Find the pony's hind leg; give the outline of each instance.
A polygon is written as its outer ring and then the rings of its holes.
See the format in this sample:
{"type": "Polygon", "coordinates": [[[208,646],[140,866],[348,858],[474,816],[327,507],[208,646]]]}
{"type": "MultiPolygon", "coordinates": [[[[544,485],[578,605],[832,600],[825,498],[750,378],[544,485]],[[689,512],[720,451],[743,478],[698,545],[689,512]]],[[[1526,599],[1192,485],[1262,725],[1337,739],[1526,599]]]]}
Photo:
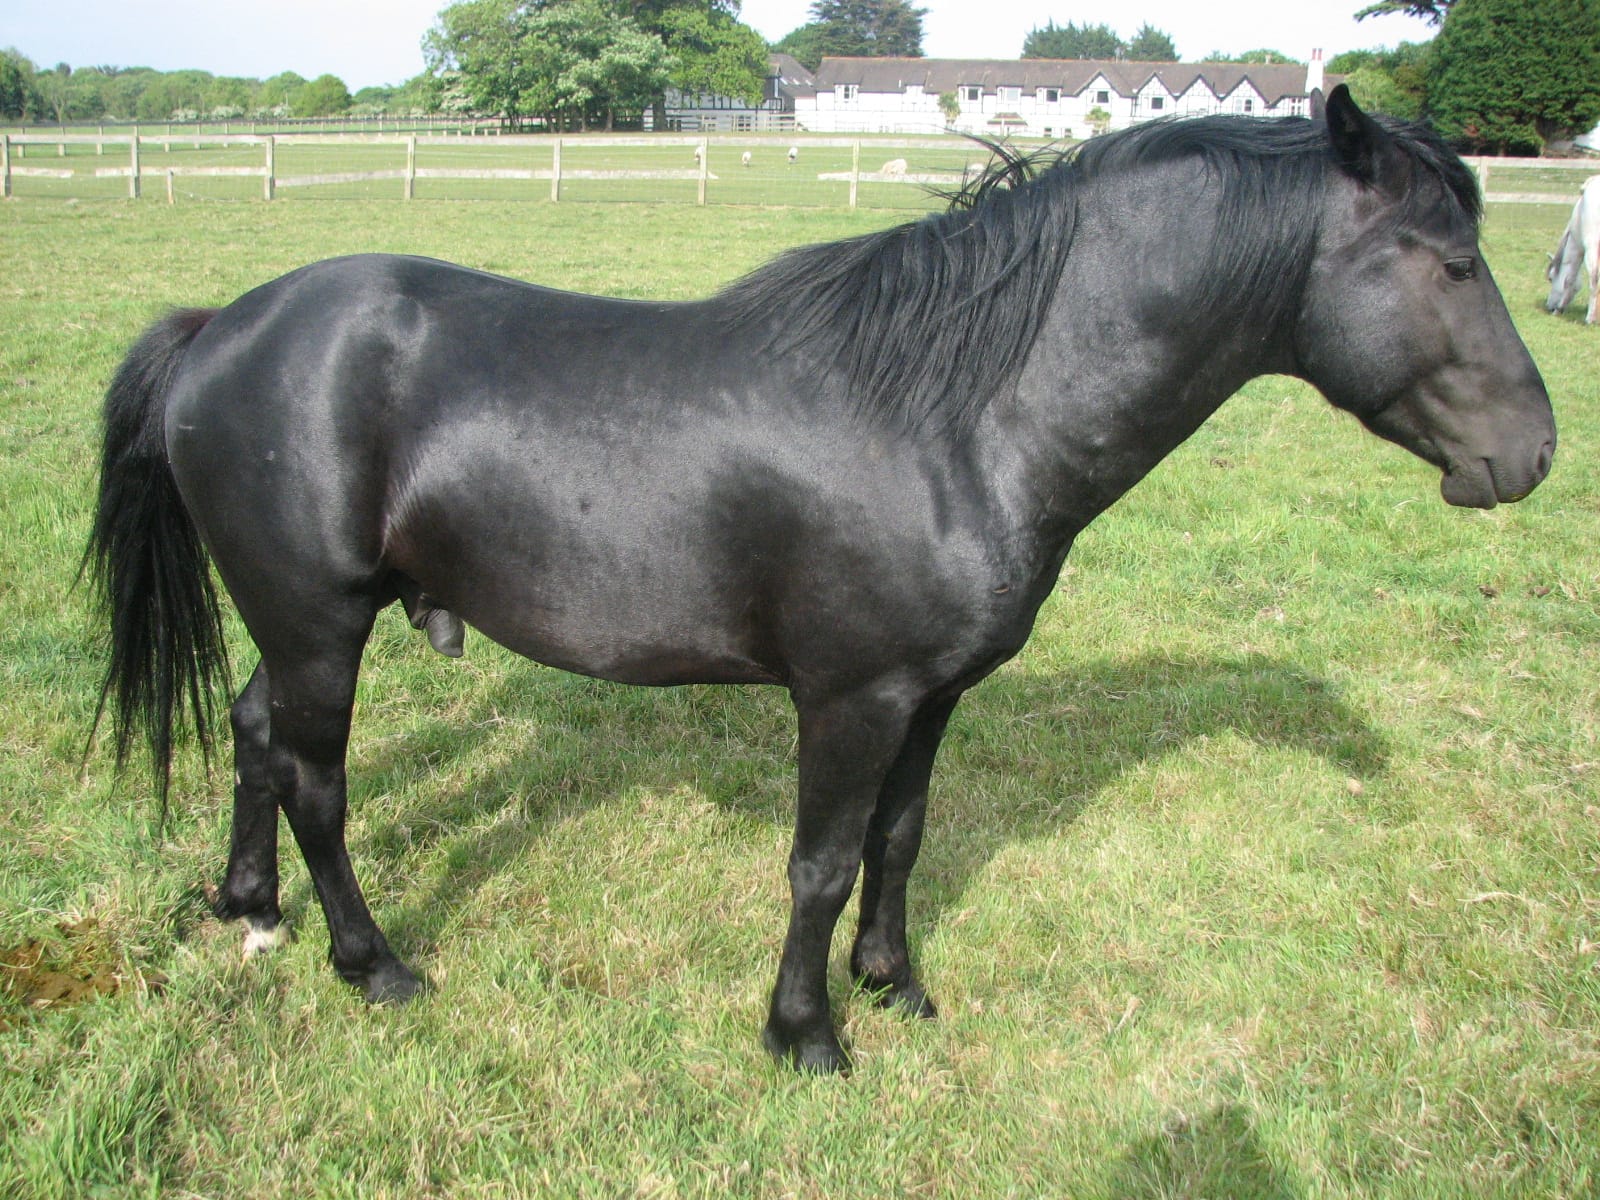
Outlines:
{"type": "Polygon", "coordinates": [[[243,953],[246,958],[274,949],[281,941],[283,930],[278,892],[278,802],[272,792],[267,772],[270,719],[268,683],[264,666],[258,666],[230,710],[235,762],[233,819],[227,871],[212,906],[221,919],[241,921],[245,932],[243,953]]]}
{"type": "Polygon", "coordinates": [[[421,990],[421,980],[394,955],[370,913],[349,861],[345,838],[347,800],[345,758],[361,652],[375,615],[375,606],[349,597],[327,601],[308,621],[290,623],[299,635],[283,649],[270,643],[261,647],[268,671],[269,729],[265,775],[273,796],[286,817],[306,864],[329,927],[331,961],[341,976],[374,1003],[403,1003],[421,990]]]}

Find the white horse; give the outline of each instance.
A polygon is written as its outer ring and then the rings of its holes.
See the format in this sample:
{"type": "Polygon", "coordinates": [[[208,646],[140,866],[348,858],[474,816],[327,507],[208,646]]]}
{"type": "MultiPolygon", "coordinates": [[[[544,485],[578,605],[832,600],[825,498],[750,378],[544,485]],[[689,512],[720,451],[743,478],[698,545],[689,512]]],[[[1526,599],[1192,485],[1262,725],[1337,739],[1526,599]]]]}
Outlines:
{"type": "Polygon", "coordinates": [[[906,174],[908,163],[904,158],[897,158],[885,162],[880,170],[880,174],[888,176],[902,176],[906,174]]]}
{"type": "Polygon", "coordinates": [[[797,161],[798,155],[798,146],[790,146],[787,153],[788,161],[791,165],[797,161]]]}
{"type": "Polygon", "coordinates": [[[752,152],[747,150],[742,153],[741,160],[742,166],[747,167],[751,166],[752,162],[752,152]]]}
{"type": "Polygon", "coordinates": [[[1552,285],[1546,306],[1551,313],[1560,313],[1571,303],[1578,289],[1580,278],[1580,264],[1588,272],[1589,298],[1586,320],[1587,324],[1596,324],[1597,304],[1600,300],[1600,174],[1587,179],[1555,253],[1551,255],[1546,274],[1552,285]]]}

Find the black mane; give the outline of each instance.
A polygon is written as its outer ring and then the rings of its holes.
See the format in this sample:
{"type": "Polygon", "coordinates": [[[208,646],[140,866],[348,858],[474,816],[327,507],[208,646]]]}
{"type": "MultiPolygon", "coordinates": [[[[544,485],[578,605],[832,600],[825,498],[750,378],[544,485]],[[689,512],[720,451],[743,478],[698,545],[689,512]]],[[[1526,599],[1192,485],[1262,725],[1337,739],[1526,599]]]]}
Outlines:
{"type": "MultiPolygon", "coordinates": [[[[1299,293],[1316,243],[1315,202],[1336,164],[1322,123],[1309,120],[1219,116],[1153,121],[1067,149],[1023,155],[989,142],[996,159],[990,170],[952,195],[946,211],[861,237],[791,250],[720,292],[730,323],[760,312],[775,320],[772,350],[828,349],[847,374],[851,399],[862,415],[905,428],[961,429],[969,425],[995,395],[1015,385],[1073,246],[1079,199],[1087,184],[1152,165],[1196,157],[1222,186],[1208,290],[1193,301],[1198,320],[1266,322],[1283,313],[1299,293]]],[[[1433,188],[1412,186],[1413,199],[1447,205],[1475,224],[1481,211],[1475,177],[1452,151],[1426,127],[1377,118],[1433,188]]]]}

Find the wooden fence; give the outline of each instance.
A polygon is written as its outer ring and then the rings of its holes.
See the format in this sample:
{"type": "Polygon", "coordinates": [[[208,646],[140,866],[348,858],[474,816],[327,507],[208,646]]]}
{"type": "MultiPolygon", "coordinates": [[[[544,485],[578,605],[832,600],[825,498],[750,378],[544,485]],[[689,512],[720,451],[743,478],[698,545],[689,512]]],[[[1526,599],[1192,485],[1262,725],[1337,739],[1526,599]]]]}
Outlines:
{"type": "MultiPolygon", "coordinates": [[[[273,200],[279,188],[395,181],[401,198],[414,199],[416,180],[487,180],[548,182],[550,200],[561,201],[563,182],[581,180],[650,180],[695,182],[697,204],[706,205],[711,141],[705,137],[660,135],[584,137],[512,134],[482,141],[501,149],[541,147],[549,152],[549,167],[418,167],[418,147],[461,147],[464,138],[446,135],[219,134],[168,130],[165,134],[0,134],[0,196],[13,196],[13,178],[32,177],[67,180],[80,176],[127,179],[128,196],[138,198],[147,179],[164,180],[168,202],[175,201],[175,181],[187,177],[259,177],[264,200],[273,200]],[[405,149],[404,168],[280,175],[276,155],[281,146],[391,146],[405,149]],[[588,169],[563,166],[563,149],[580,147],[630,148],[695,147],[695,168],[588,169]],[[141,147],[161,146],[168,150],[175,143],[199,147],[260,146],[259,166],[142,166],[141,147]],[[97,158],[109,157],[108,151],[126,155],[126,165],[86,167],[62,166],[69,145],[93,145],[97,158]],[[57,162],[54,166],[33,165],[37,159],[53,148],[57,162]]],[[[1577,187],[1560,192],[1490,190],[1490,182],[1518,170],[1600,172],[1600,162],[1592,159],[1473,158],[1465,160],[1477,174],[1486,201],[1505,203],[1571,204],[1577,187]]],[[[848,207],[856,208],[861,183],[951,186],[964,180],[962,172],[861,170],[863,139],[806,137],[797,143],[808,148],[850,149],[850,170],[821,173],[816,179],[848,183],[848,207]]],[[[864,143],[876,154],[919,149],[960,150],[964,142],[949,139],[872,139],[864,143]]],[[[758,147],[781,153],[788,143],[768,137],[717,137],[716,147],[758,147]]]]}
{"type": "MultiPolygon", "coordinates": [[[[461,137],[412,135],[228,135],[179,132],[149,135],[0,134],[0,195],[12,197],[15,176],[68,180],[84,174],[97,178],[127,178],[130,198],[140,197],[146,180],[165,180],[168,202],[175,201],[174,181],[186,177],[260,177],[263,199],[272,200],[280,188],[393,180],[399,182],[401,198],[413,199],[417,179],[549,181],[549,199],[560,201],[563,182],[581,180],[645,180],[696,182],[696,203],[706,205],[711,141],[705,137],[659,135],[585,137],[505,134],[491,140],[494,148],[541,147],[548,149],[550,166],[514,168],[418,167],[418,146],[461,147],[461,137]],[[289,175],[278,173],[277,150],[283,146],[404,146],[404,168],[289,175]],[[695,149],[694,168],[591,169],[563,166],[564,148],[601,147],[608,149],[679,147],[695,149]],[[264,156],[259,166],[141,166],[140,147],[161,146],[169,150],[174,143],[193,147],[260,146],[264,156]],[[127,155],[126,165],[83,168],[59,165],[69,145],[94,145],[97,156],[106,156],[109,147],[127,155]],[[57,166],[34,166],[28,148],[56,150],[57,166]]],[[[962,182],[962,172],[862,171],[860,139],[806,138],[806,148],[851,149],[850,171],[820,174],[816,178],[849,182],[848,205],[856,208],[860,183],[953,185],[962,182]]],[[[869,142],[875,149],[891,154],[903,149],[953,149],[953,140],[901,140],[869,142]]],[[[717,137],[717,147],[758,147],[782,153],[789,142],[765,138],[717,137]]]]}
{"type": "Polygon", "coordinates": [[[1600,174],[1600,159],[1590,158],[1558,159],[1523,157],[1468,157],[1463,160],[1475,171],[1485,202],[1571,205],[1575,201],[1580,181],[1575,181],[1575,187],[1560,193],[1536,192],[1491,192],[1490,187],[1491,179],[1500,177],[1504,171],[1535,170],[1581,171],[1587,174],[1600,174]]]}

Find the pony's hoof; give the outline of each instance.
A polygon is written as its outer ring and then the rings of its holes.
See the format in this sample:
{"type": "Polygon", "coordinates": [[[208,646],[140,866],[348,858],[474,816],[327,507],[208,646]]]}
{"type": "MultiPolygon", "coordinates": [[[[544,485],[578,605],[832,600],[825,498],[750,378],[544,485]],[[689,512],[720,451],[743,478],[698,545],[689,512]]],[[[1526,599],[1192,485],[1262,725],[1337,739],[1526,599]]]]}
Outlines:
{"type": "Polygon", "coordinates": [[[937,1009],[920,984],[913,980],[904,985],[875,985],[871,980],[861,980],[861,986],[874,996],[876,1003],[881,1007],[894,1010],[907,1016],[922,1019],[935,1019],[938,1015],[937,1009]]]}
{"type": "Polygon", "coordinates": [[[371,1005],[398,1006],[407,1003],[424,990],[424,981],[398,960],[394,959],[380,964],[365,974],[364,978],[351,981],[362,988],[366,1001],[371,1005]]]}
{"type": "Polygon", "coordinates": [[[269,954],[290,943],[293,937],[286,923],[262,918],[243,917],[239,922],[244,932],[241,957],[246,961],[269,954]]]}
{"type": "Polygon", "coordinates": [[[880,1007],[896,1010],[909,1016],[924,1019],[937,1018],[937,1009],[921,985],[907,969],[900,978],[882,976],[858,968],[855,972],[855,981],[858,988],[872,997],[880,1007]]]}
{"type": "Polygon", "coordinates": [[[805,1073],[824,1074],[849,1074],[851,1062],[831,1029],[820,1035],[787,1034],[769,1020],[762,1033],[763,1046],[776,1058],[805,1073]]]}

